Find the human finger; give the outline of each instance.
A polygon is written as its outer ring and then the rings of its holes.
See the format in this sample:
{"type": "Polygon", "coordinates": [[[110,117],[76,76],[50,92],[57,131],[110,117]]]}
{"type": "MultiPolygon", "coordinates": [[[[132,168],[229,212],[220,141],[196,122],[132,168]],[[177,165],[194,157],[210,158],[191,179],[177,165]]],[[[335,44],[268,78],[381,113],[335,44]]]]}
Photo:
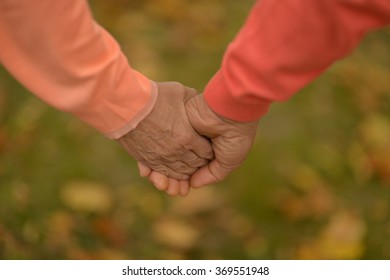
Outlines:
{"type": "Polygon", "coordinates": [[[186,197],[189,193],[190,192],[190,188],[189,181],[185,181],[181,180],[183,181],[179,181],[180,187],[180,194],[182,197],[186,197]]]}
{"type": "Polygon", "coordinates": [[[180,190],[180,186],[179,181],[171,178],[168,178],[168,189],[167,187],[166,193],[170,195],[171,196],[175,196],[179,194],[180,190]]]}
{"type": "Polygon", "coordinates": [[[190,181],[190,186],[194,188],[199,188],[208,185],[216,183],[224,179],[227,175],[233,171],[221,165],[217,160],[214,160],[207,165],[203,167],[198,170],[191,176],[190,181]]]}
{"type": "Polygon", "coordinates": [[[169,180],[167,176],[158,172],[154,171],[152,171],[148,178],[155,186],[158,190],[162,191],[166,191],[169,185],[169,180]]]}
{"type": "Polygon", "coordinates": [[[138,164],[139,173],[141,177],[148,177],[151,173],[152,171],[153,170],[140,162],[136,163],[138,164]]]}

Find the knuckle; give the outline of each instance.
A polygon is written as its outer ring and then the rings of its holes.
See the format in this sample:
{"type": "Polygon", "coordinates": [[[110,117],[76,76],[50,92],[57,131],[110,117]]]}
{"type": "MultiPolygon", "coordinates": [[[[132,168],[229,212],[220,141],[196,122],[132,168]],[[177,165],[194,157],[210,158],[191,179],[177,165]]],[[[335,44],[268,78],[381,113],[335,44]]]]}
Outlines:
{"type": "Polygon", "coordinates": [[[209,162],[209,160],[202,158],[196,158],[196,160],[195,158],[191,164],[191,166],[199,168],[204,166],[208,164],[209,162]]]}
{"type": "Polygon", "coordinates": [[[196,171],[198,169],[195,167],[189,166],[189,165],[181,161],[174,161],[170,166],[171,169],[174,170],[175,170],[175,172],[187,175],[190,175],[196,171]]]}
{"type": "Polygon", "coordinates": [[[163,165],[157,164],[159,165],[155,165],[154,164],[150,165],[150,166],[152,170],[166,176],[170,175],[169,174],[169,168],[163,165]]]}
{"type": "Polygon", "coordinates": [[[182,161],[186,163],[187,166],[193,168],[197,168],[202,166],[208,163],[208,160],[205,159],[198,156],[191,152],[192,153],[188,153],[182,156],[182,161]]]}
{"type": "Polygon", "coordinates": [[[151,152],[145,152],[147,153],[143,153],[144,162],[145,161],[149,163],[149,164],[156,165],[161,165],[162,163],[161,157],[156,154],[157,153],[151,152]]]}
{"type": "Polygon", "coordinates": [[[187,149],[191,147],[194,140],[194,139],[191,134],[190,136],[189,133],[180,133],[174,137],[179,146],[184,147],[182,148],[187,149]]]}
{"type": "Polygon", "coordinates": [[[167,176],[173,179],[180,180],[187,180],[189,179],[189,175],[185,174],[172,171],[170,171],[167,176]]]}

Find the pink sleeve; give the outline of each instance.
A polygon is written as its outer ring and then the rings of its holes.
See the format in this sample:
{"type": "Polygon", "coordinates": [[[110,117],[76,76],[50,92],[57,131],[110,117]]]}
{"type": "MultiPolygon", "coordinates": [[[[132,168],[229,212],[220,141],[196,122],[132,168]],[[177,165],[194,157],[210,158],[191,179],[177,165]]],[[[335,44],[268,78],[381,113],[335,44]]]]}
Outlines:
{"type": "Polygon", "coordinates": [[[130,68],[126,58],[115,40],[93,20],[87,2],[82,0],[0,0],[0,61],[13,76],[31,91],[46,102],[59,109],[71,113],[111,138],[118,138],[136,126],[151,110],[156,99],[156,88],[152,82],[144,76],[130,68]]]}
{"type": "Polygon", "coordinates": [[[390,24],[390,0],[261,0],[256,3],[252,10],[246,23],[226,51],[221,68],[207,85],[205,91],[205,98],[209,106],[216,112],[223,116],[238,121],[251,121],[256,120],[266,113],[270,104],[274,101],[281,101],[286,100],[318,76],[335,61],[348,55],[358,44],[362,38],[368,31],[390,24]]]}

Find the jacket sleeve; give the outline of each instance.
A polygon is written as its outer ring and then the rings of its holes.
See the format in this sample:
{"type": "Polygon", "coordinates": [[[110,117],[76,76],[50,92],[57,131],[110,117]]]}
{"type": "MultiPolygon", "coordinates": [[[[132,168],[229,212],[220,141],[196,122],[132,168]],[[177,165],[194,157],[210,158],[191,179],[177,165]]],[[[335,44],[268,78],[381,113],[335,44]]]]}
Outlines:
{"type": "Polygon", "coordinates": [[[0,61],[9,72],[28,89],[46,102],[59,109],[71,113],[111,138],[118,138],[133,128],[151,111],[156,99],[156,88],[150,80],[130,67],[117,42],[101,27],[93,20],[87,2],[83,0],[0,0],[0,61]]]}
{"type": "Polygon", "coordinates": [[[261,0],[255,4],[245,24],[225,52],[221,68],[205,88],[205,99],[209,106],[217,113],[227,118],[238,121],[253,121],[258,119],[267,112],[269,106],[272,102],[286,100],[318,76],[334,62],[348,55],[358,44],[364,35],[371,30],[390,24],[390,0],[382,0],[261,0]]]}

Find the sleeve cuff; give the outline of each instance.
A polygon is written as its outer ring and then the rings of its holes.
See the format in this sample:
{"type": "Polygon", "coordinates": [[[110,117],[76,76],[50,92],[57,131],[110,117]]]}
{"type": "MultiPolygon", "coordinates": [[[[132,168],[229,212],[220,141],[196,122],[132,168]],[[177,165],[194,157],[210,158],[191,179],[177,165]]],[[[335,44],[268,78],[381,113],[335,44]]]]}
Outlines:
{"type": "Polygon", "coordinates": [[[234,94],[229,89],[223,78],[221,69],[212,79],[205,88],[204,95],[206,101],[209,107],[216,113],[230,120],[241,122],[251,122],[259,119],[268,112],[271,102],[248,92],[249,93],[234,94]]]}
{"type": "Polygon", "coordinates": [[[156,102],[157,98],[158,91],[157,86],[155,82],[151,81],[151,93],[150,98],[146,105],[142,108],[136,116],[123,126],[120,128],[114,131],[107,133],[105,133],[105,136],[110,139],[118,139],[137,127],[140,122],[147,117],[152,110],[156,102]]]}

